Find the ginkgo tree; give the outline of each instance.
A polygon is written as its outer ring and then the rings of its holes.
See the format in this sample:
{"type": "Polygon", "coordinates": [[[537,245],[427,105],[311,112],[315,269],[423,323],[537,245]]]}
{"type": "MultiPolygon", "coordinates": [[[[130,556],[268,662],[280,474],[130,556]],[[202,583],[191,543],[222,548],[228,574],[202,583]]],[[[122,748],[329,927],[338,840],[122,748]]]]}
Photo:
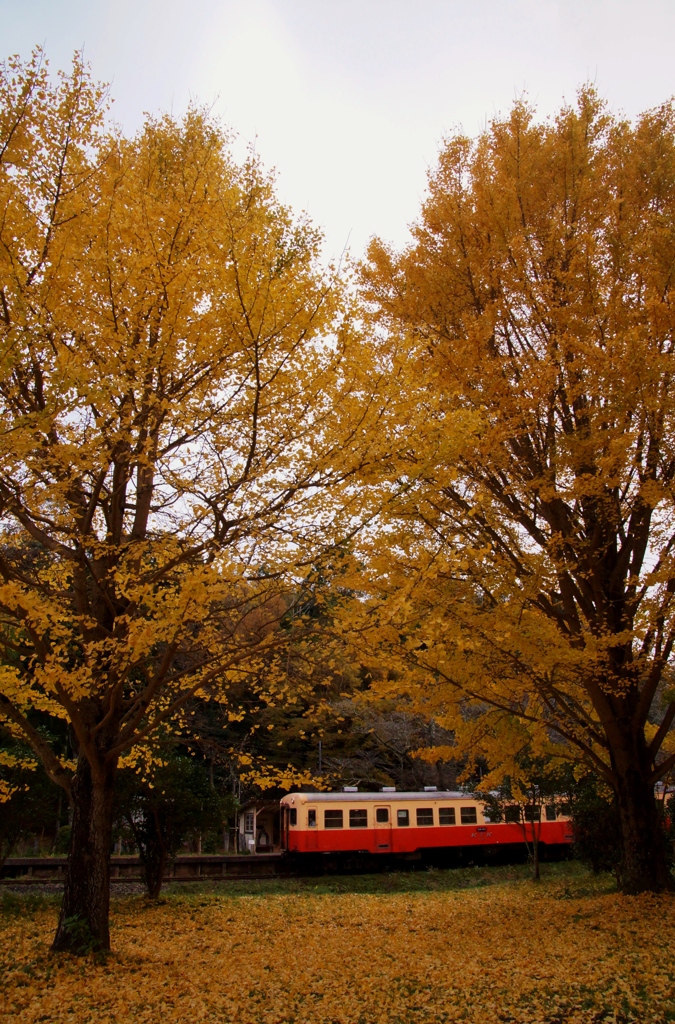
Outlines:
{"type": "Polygon", "coordinates": [[[400,674],[386,685],[457,733],[457,751],[484,748],[498,764],[497,736],[507,759],[517,752],[523,725],[536,749],[583,760],[613,788],[620,812],[623,842],[622,883],[628,892],[671,886],[653,788],[675,765],[672,738],[675,709],[672,666],[675,622],[675,111],[669,103],[630,122],[611,115],[589,87],[552,119],[540,122],[526,102],[517,102],[508,116],[495,118],[478,138],[452,137],[443,146],[411,244],[399,254],[373,241],[363,273],[364,289],[378,327],[407,341],[411,355],[407,387],[402,388],[401,417],[417,417],[417,441],[389,475],[403,485],[388,522],[386,544],[373,543],[366,589],[377,601],[368,608],[378,644],[385,644],[400,674]]]}
{"type": "Polygon", "coordinates": [[[349,303],[335,271],[320,268],[320,236],[304,219],[295,219],[275,198],[273,183],[254,158],[235,164],[226,131],[196,108],[181,118],[149,118],[136,137],[126,138],[106,121],[106,96],[77,56],[71,72],[52,81],[40,51],[30,61],[10,60],[0,72],[0,522],[0,718],[31,747],[73,803],[72,838],[55,949],[108,948],[109,861],[115,772],[121,760],[179,720],[186,701],[195,696],[227,702],[228,683],[262,670],[271,686],[278,660],[277,700],[284,699],[283,657],[273,657],[289,633],[276,627],[309,567],[358,521],[357,493],[343,485],[368,459],[374,379],[350,325],[349,303]],[[44,715],[67,722],[72,758],[50,744],[39,722],[44,715]]]}

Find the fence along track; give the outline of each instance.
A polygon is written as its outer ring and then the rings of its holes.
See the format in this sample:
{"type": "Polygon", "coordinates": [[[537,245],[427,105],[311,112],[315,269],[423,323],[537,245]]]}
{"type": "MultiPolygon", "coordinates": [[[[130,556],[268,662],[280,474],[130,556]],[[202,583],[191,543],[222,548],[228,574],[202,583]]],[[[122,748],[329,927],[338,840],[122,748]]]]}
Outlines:
{"type": "MultiPolygon", "coordinates": [[[[176,857],[167,867],[163,882],[184,882],[247,879],[295,874],[279,853],[248,855],[185,855],[176,857]]],[[[7,858],[0,873],[0,885],[28,885],[63,881],[67,857],[22,857],[18,858],[7,858]]],[[[143,881],[140,857],[124,856],[111,856],[111,884],[143,881]]]]}

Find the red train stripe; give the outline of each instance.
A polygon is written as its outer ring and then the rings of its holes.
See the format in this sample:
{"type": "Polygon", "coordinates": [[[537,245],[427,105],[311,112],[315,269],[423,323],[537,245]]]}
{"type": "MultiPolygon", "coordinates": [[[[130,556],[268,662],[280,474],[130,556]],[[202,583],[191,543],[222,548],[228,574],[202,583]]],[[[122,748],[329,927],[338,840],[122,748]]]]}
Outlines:
{"type": "MultiPolygon", "coordinates": [[[[522,825],[506,823],[497,824],[368,829],[288,829],[288,851],[293,852],[330,852],[411,853],[421,849],[466,847],[524,843],[526,837],[531,842],[533,825],[527,823],[525,835],[522,825]]],[[[540,842],[550,844],[569,844],[572,840],[569,821],[543,822],[536,826],[540,842]]]]}

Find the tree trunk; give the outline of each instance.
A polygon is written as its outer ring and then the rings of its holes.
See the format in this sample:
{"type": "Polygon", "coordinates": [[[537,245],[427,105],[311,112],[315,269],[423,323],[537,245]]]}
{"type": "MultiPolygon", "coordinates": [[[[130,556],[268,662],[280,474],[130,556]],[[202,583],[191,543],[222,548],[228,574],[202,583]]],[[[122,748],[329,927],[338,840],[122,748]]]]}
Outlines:
{"type": "Polygon", "coordinates": [[[149,859],[144,864],[144,875],[148,896],[152,899],[157,899],[160,895],[166,867],[166,852],[162,849],[156,851],[156,855],[149,859]]]}
{"type": "Polygon", "coordinates": [[[51,845],[50,853],[54,854],[59,835],[62,807],[63,790],[59,789],[54,833],[51,845]]]}
{"type": "Polygon", "coordinates": [[[0,871],[3,867],[5,862],[13,852],[20,834],[20,829],[18,829],[13,833],[8,833],[3,836],[0,833],[0,871]]]}
{"type": "Polygon", "coordinates": [[[619,871],[621,889],[627,893],[637,893],[647,891],[659,891],[673,888],[673,880],[667,863],[665,838],[657,810],[653,784],[650,779],[650,766],[646,764],[641,772],[639,757],[615,759],[615,789],[619,812],[622,838],[622,860],[619,871]]]}
{"type": "Polygon", "coordinates": [[[540,861],[539,852],[540,824],[541,807],[534,809],[532,825],[533,847],[533,878],[536,882],[540,880],[540,861]],[[537,809],[539,812],[539,819],[536,821],[536,815],[537,809]]]}
{"type": "Polygon", "coordinates": [[[143,873],[147,891],[149,898],[156,899],[160,896],[167,860],[167,849],[164,837],[161,816],[155,808],[148,808],[144,813],[144,819],[142,829],[135,828],[135,833],[140,856],[143,866],[143,873]]]}
{"type": "Polygon", "coordinates": [[[109,925],[110,855],[112,835],[115,768],[109,768],[101,779],[94,780],[89,762],[80,754],[72,790],[73,802],[72,828],[61,913],[52,949],[80,954],[110,949],[109,925]]]}

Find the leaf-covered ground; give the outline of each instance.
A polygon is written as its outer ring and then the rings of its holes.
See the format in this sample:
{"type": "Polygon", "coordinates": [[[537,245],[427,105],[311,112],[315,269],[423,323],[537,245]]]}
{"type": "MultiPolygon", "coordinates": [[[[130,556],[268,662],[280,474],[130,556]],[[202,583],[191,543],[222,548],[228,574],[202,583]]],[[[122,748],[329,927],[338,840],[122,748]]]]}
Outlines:
{"type": "Polygon", "coordinates": [[[236,883],[206,891],[173,891],[154,907],[141,896],[117,897],[113,903],[112,932],[114,951],[108,958],[55,956],[47,952],[57,913],[57,901],[4,894],[0,919],[0,1014],[3,1024],[49,1022],[166,1022],[242,1024],[414,1024],[418,1022],[556,1022],[659,1022],[675,1020],[675,897],[625,897],[614,892],[608,879],[594,880],[573,866],[549,869],[549,876],[536,886],[518,869],[442,872],[305,882],[236,883]]]}

